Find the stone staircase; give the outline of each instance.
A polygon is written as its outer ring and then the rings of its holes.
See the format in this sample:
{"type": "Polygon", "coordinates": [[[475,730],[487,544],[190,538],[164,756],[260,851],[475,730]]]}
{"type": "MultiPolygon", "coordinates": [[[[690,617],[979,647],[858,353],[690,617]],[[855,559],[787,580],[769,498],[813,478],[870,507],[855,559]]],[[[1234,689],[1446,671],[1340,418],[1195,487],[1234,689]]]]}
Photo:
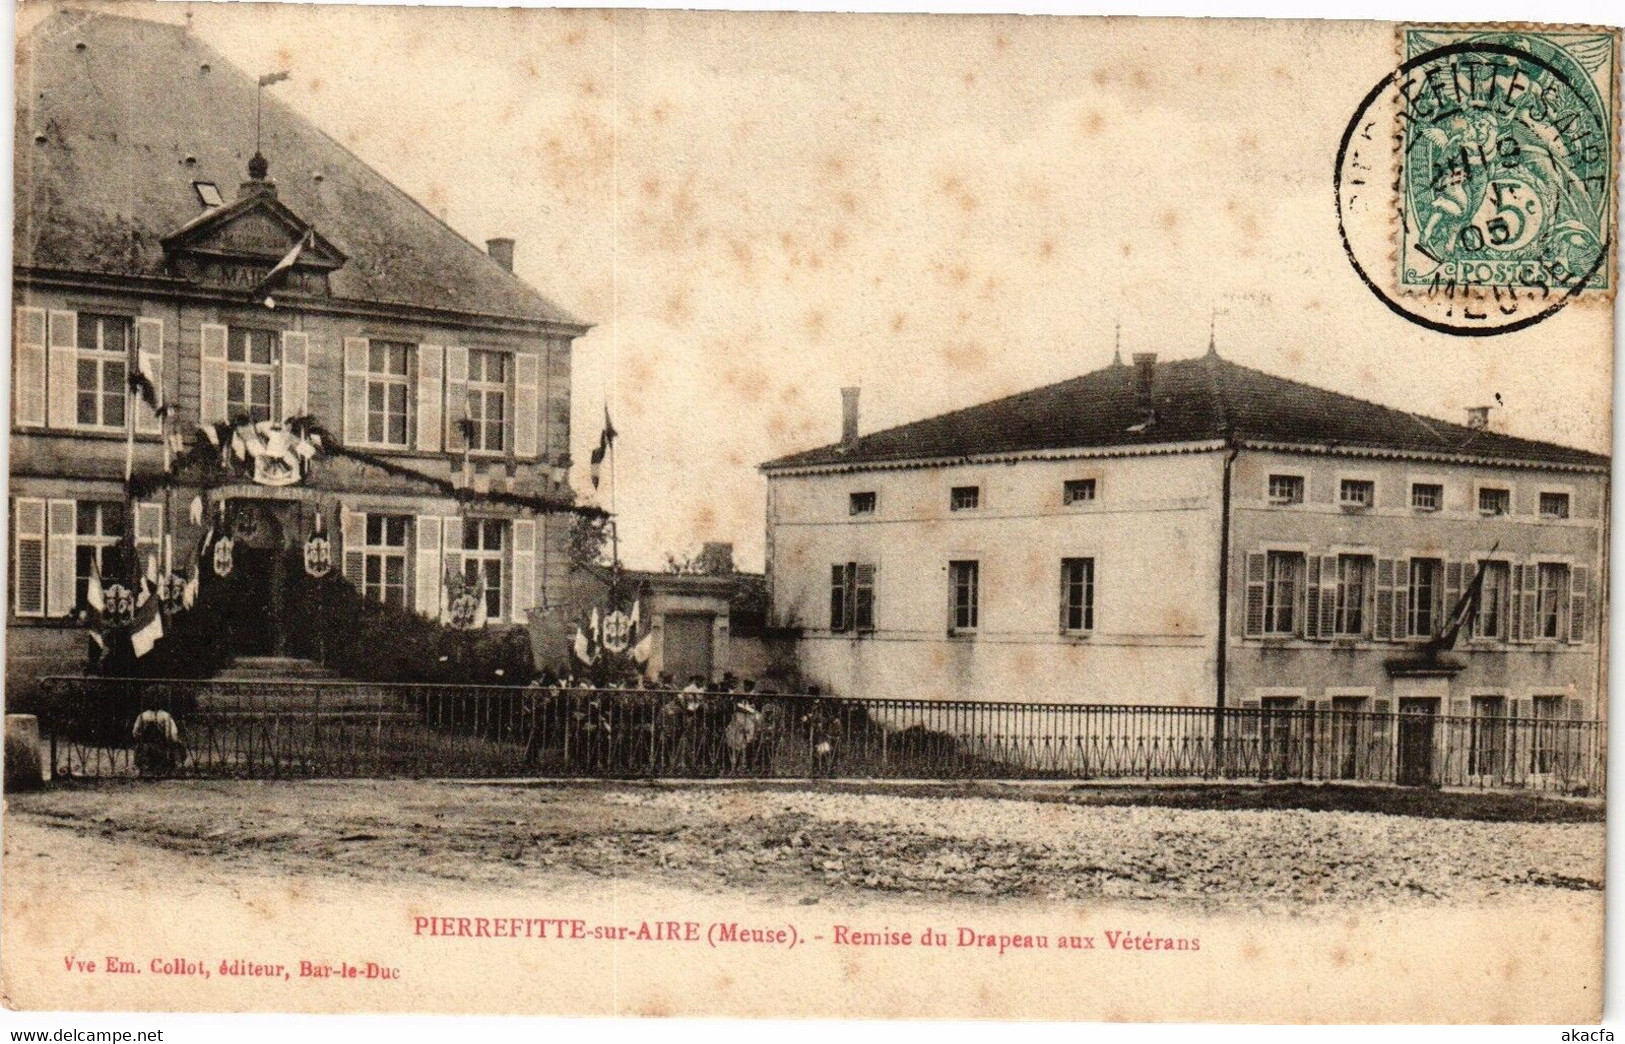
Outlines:
{"type": "Polygon", "coordinates": [[[215,680],[236,682],[251,681],[339,680],[338,674],[307,659],[275,656],[238,656],[224,669],[215,675],[215,680]]]}

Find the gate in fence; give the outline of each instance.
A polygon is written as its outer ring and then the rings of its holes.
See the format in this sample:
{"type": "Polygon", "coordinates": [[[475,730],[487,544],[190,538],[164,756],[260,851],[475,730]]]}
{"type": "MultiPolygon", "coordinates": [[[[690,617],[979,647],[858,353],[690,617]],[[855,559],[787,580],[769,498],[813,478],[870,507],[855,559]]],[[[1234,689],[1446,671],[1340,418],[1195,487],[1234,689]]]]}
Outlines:
{"type": "Polygon", "coordinates": [[[1407,714],[1315,709],[1242,709],[842,698],[818,696],[366,683],[316,681],[254,682],[58,677],[47,679],[40,714],[55,775],[103,779],[152,773],[221,778],[346,777],[703,777],[1125,780],[1136,779],[1351,781],[1600,794],[1605,770],[1603,722],[1537,718],[1426,716],[1424,729],[1407,714]],[[133,723],[144,710],[164,710],[177,725],[176,744],[164,759],[139,758],[133,723]]]}

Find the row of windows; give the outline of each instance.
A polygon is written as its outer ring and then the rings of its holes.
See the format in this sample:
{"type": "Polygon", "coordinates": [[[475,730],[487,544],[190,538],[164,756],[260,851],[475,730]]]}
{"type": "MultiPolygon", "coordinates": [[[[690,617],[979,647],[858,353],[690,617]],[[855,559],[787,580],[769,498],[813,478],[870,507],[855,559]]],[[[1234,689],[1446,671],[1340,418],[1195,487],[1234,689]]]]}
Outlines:
{"type": "MultiPolygon", "coordinates": [[[[134,320],[125,316],[84,313],[52,313],[51,344],[56,344],[59,314],[74,322],[73,347],[74,376],[73,425],[88,430],[125,431],[128,421],[128,381],[136,339],[134,320]]],[[[283,383],[280,331],[234,325],[225,330],[224,417],[258,422],[281,419],[283,383]]],[[[413,358],[418,346],[403,341],[369,340],[364,366],[365,441],[376,446],[409,447],[414,403],[413,358]]],[[[471,451],[501,453],[516,445],[509,408],[513,404],[515,371],[505,351],[469,348],[461,427],[471,451]]],[[[39,353],[38,369],[26,375],[44,384],[46,335],[43,313],[34,312],[30,330],[20,332],[19,351],[39,353]]],[[[26,406],[19,403],[19,423],[45,424],[43,398],[26,406]]],[[[52,407],[52,424],[62,423],[52,407]]]]}
{"type": "MultiPolygon", "coordinates": [[[[19,616],[63,616],[88,606],[87,593],[93,576],[109,579],[132,575],[135,563],[129,560],[129,514],[123,501],[45,501],[22,498],[14,503],[14,612],[19,616]]],[[[411,515],[366,514],[352,579],[369,599],[404,608],[413,603],[409,582],[415,520],[411,515]]],[[[460,573],[473,589],[483,579],[488,618],[500,620],[514,570],[511,522],[503,519],[463,518],[460,546],[443,549],[449,554],[460,551],[460,573]]],[[[161,526],[161,505],[143,503],[137,509],[143,513],[137,532],[138,554],[155,553],[161,526]]]]}
{"type": "MultiPolygon", "coordinates": [[[[868,632],[876,628],[877,567],[869,563],[834,563],[831,568],[829,619],[831,632],[868,632]]],[[[1094,631],[1095,623],[1095,560],[1091,558],[1063,558],[1060,563],[1059,584],[1059,627],[1063,633],[1084,634],[1094,631]]],[[[981,577],[979,560],[963,559],[948,562],[948,631],[954,634],[973,634],[981,627],[980,610],[981,577]]]]}
{"type": "Polygon", "coordinates": [[[1505,641],[1583,641],[1590,570],[1560,562],[1448,562],[1441,558],[1380,559],[1364,554],[1313,555],[1298,551],[1269,551],[1248,556],[1246,631],[1247,636],[1347,639],[1423,639],[1437,636],[1452,628],[1468,638],[1505,641]],[[1461,619],[1448,618],[1460,605],[1461,619]]]}
{"type": "MultiPolygon", "coordinates": [[[[360,586],[365,598],[406,609],[410,603],[408,581],[408,552],[415,520],[412,516],[368,513],[366,517],[362,550],[360,586]]],[[[483,579],[487,617],[493,620],[501,618],[504,603],[505,553],[509,543],[509,524],[505,519],[463,519],[461,549],[461,575],[473,591],[483,579]]]]}
{"type": "MultiPolygon", "coordinates": [[[[1303,504],[1305,497],[1305,477],[1299,474],[1278,473],[1269,475],[1267,492],[1269,503],[1279,506],[1303,504]]],[[[1340,478],[1338,485],[1338,504],[1350,508],[1369,508],[1375,504],[1376,484],[1374,480],[1358,478],[1340,478]]],[[[1477,486],[1477,511],[1485,516],[1502,516],[1512,512],[1511,487],[1482,484],[1477,486]]],[[[1415,481],[1410,484],[1410,505],[1413,510],[1424,512],[1441,511],[1445,505],[1445,489],[1441,482],[1415,481]]],[[[1570,494],[1562,491],[1541,491],[1538,500],[1539,516],[1549,519],[1566,519],[1570,517],[1570,494]]]]}
{"type": "MultiPolygon", "coordinates": [[[[1061,502],[1065,507],[1096,501],[1098,479],[1093,478],[1064,480],[1061,489],[1061,502]]],[[[979,510],[982,506],[982,488],[978,485],[951,486],[948,501],[949,510],[955,512],[979,510]]],[[[879,508],[878,495],[875,490],[849,492],[849,514],[855,516],[876,514],[879,508]]]]}

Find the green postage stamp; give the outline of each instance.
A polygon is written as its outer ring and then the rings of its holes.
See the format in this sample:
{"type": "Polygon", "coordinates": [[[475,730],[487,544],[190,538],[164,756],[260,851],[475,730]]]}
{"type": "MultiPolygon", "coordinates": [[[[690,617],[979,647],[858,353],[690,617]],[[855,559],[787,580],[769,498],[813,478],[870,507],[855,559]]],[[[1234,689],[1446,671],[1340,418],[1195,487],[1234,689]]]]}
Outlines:
{"type": "Polygon", "coordinates": [[[1574,296],[1607,295],[1618,276],[1610,267],[1617,146],[1618,36],[1615,30],[1406,26],[1401,29],[1405,71],[1398,119],[1400,238],[1397,254],[1401,294],[1478,291],[1515,298],[1534,292],[1574,296]]]}

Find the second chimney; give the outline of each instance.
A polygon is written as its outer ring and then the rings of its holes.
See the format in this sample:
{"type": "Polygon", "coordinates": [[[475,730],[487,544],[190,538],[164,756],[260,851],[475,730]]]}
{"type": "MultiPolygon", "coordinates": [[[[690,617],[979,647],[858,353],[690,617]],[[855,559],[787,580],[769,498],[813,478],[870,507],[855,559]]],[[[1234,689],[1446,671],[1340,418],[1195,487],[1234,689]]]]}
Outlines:
{"type": "Polygon", "coordinates": [[[1136,396],[1138,405],[1143,409],[1149,410],[1153,407],[1154,379],[1154,368],[1157,357],[1155,353],[1135,353],[1132,357],[1136,379],[1136,396]]]}
{"type": "Polygon", "coordinates": [[[1467,426],[1474,430],[1489,430],[1489,420],[1490,406],[1485,405],[1481,406],[1466,407],[1467,417],[1467,426]]]}
{"type": "Polygon", "coordinates": [[[842,431],[841,446],[850,447],[857,443],[859,436],[859,401],[860,387],[846,387],[841,389],[843,410],[842,415],[842,431]]]}
{"type": "Polygon", "coordinates": [[[510,272],[514,271],[515,240],[507,237],[490,238],[486,242],[489,255],[504,269],[510,272]]]}

